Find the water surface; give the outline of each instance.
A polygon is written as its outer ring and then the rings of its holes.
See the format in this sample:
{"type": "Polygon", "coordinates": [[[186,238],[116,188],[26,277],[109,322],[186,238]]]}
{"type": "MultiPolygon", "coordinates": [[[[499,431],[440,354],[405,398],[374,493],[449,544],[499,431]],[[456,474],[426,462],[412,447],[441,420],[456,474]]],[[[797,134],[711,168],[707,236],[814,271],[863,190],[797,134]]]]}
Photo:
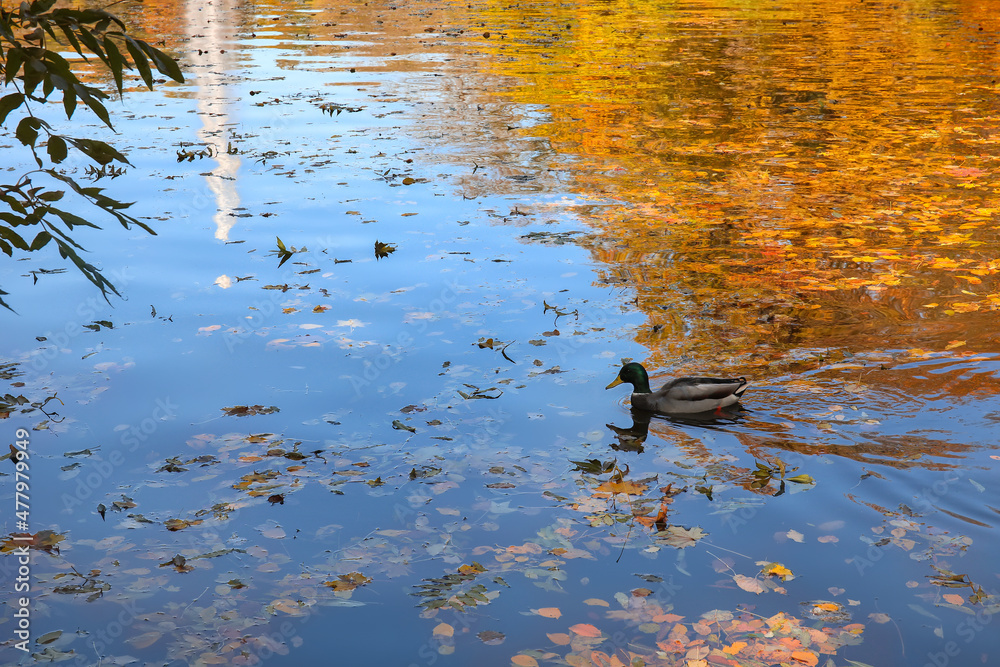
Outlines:
{"type": "MultiPolygon", "coordinates": [[[[47,405],[10,414],[6,426],[31,428],[32,533],[44,532],[32,561],[33,636],[63,631],[36,652],[85,664],[297,664],[323,662],[554,664],[990,664],[1000,646],[988,623],[996,608],[998,378],[995,142],[997,21],[987,3],[672,3],[243,5],[218,1],[208,5],[153,1],[122,9],[132,24],[181,58],[189,82],[130,93],[116,110],[117,144],[136,166],[105,185],[158,233],[107,227],[79,238],[125,297],[107,305],[79,275],[29,273],[62,266],[57,256],[36,255],[1,266],[0,281],[17,313],[2,316],[6,391],[47,405]],[[625,357],[644,362],[659,382],[673,374],[745,375],[755,382],[741,410],[699,420],[632,416],[624,390],[604,392],[625,357]],[[279,266],[277,238],[295,253],[279,266]],[[396,249],[377,259],[377,242],[396,249]]],[[[39,661],[6,645],[0,647],[5,664],[39,661]]],[[[14,628],[8,603],[0,628],[14,628]]],[[[4,503],[14,503],[8,470],[4,503]]]]}

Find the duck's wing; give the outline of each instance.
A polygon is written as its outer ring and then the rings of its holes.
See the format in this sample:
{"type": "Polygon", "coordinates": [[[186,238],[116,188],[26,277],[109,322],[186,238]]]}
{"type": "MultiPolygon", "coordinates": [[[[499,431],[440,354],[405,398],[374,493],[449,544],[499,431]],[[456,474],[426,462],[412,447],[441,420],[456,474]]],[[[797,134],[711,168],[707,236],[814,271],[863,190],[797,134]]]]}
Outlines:
{"type": "Polygon", "coordinates": [[[750,384],[743,378],[730,379],[693,377],[675,379],[653,394],[632,394],[633,406],[646,410],[665,413],[694,413],[710,411],[736,403],[750,384]]]}
{"type": "Polygon", "coordinates": [[[745,378],[722,378],[686,377],[675,379],[668,383],[656,393],[666,399],[677,401],[721,400],[731,396],[740,397],[750,385],[745,378]]]}

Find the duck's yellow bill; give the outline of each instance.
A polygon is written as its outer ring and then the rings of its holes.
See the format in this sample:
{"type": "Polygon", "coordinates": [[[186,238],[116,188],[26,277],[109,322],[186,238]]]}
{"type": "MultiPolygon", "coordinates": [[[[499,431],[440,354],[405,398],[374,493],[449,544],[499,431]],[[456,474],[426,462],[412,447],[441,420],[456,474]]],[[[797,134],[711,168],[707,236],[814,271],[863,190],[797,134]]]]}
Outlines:
{"type": "Polygon", "coordinates": [[[620,377],[616,377],[611,383],[606,386],[606,389],[610,389],[618,385],[623,383],[623,381],[620,377]]]}

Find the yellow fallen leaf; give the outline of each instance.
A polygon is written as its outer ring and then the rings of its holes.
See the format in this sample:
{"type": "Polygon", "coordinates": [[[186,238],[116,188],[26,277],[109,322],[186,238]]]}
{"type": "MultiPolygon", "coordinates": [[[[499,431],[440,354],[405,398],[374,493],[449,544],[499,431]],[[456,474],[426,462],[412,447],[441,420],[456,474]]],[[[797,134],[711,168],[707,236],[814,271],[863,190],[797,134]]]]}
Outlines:
{"type": "Polygon", "coordinates": [[[777,576],[785,580],[793,575],[792,571],[780,563],[773,563],[764,569],[763,573],[766,575],[777,576]]]}
{"type": "Polygon", "coordinates": [[[979,311],[980,307],[980,303],[964,302],[957,302],[950,305],[955,312],[962,312],[962,313],[979,311]]]}

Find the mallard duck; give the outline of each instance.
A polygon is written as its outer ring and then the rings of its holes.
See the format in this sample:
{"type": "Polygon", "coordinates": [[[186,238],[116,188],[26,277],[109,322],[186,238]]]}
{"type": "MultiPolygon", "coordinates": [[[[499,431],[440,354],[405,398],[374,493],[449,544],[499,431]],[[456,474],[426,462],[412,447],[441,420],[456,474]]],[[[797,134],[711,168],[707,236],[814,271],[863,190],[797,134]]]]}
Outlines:
{"type": "Polygon", "coordinates": [[[634,386],[631,401],[633,408],[650,411],[670,414],[695,413],[711,411],[736,403],[749,386],[748,381],[743,377],[733,379],[694,377],[684,377],[673,379],[655,392],[651,391],[647,372],[641,364],[632,362],[624,365],[616,378],[605,389],[609,389],[623,383],[630,383],[634,386]]]}

